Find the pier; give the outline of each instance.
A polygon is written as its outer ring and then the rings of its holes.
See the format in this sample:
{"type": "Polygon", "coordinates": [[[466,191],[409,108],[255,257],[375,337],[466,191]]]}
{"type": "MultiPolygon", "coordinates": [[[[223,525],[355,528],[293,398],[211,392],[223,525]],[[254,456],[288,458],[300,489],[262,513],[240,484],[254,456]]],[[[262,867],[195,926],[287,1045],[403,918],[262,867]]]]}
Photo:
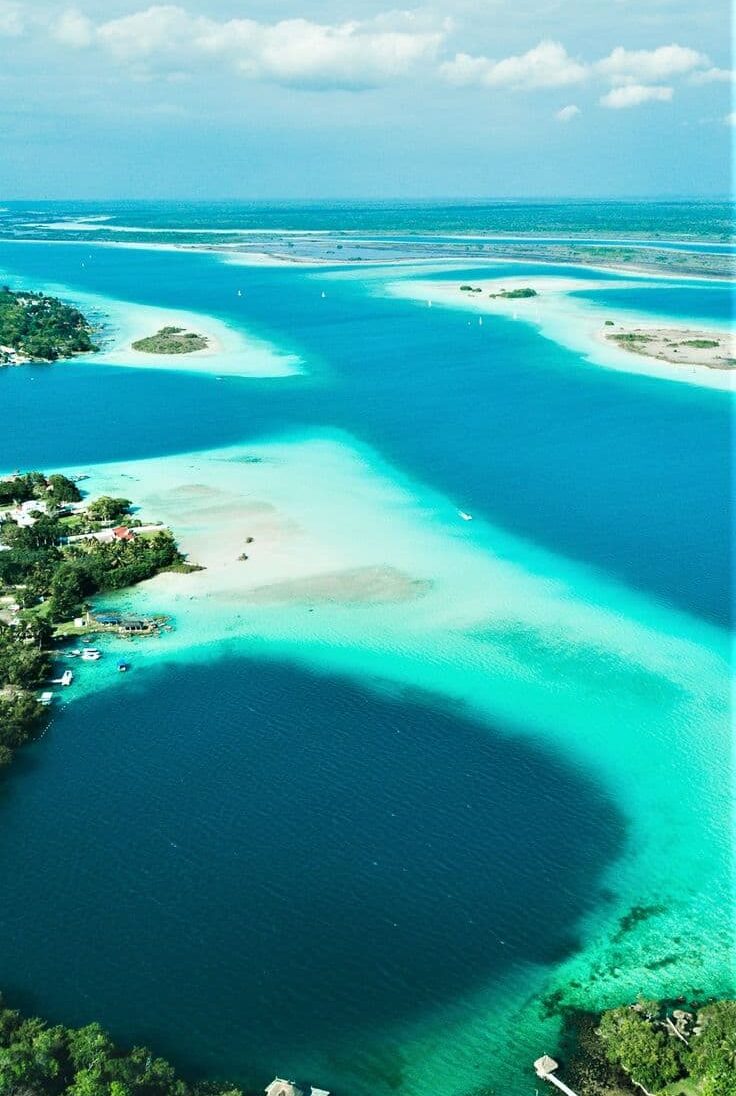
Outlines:
{"type": "Polygon", "coordinates": [[[576,1096],[578,1095],[555,1075],[555,1071],[559,1068],[559,1064],[548,1055],[544,1055],[534,1062],[534,1068],[538,1076],[542,1079],[549,1082],[568,1096],[576,1096]]]}

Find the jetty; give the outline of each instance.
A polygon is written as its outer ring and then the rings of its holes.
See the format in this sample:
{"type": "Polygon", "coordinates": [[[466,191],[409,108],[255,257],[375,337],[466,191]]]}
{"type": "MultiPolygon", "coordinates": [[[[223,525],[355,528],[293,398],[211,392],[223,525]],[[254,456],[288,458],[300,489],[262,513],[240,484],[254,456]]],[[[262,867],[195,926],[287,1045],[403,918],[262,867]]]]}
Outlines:
{"type": "Polygon", "coordinates": [[[535,1071],[540,1078],[550,1083],[568,1096],[577,1096],[577,1094],[556,1076],[555,1072],[559,1067],[559,1063],[549,1056],[544,1054],[534,1062],[534,1067],[535,1071]]]}

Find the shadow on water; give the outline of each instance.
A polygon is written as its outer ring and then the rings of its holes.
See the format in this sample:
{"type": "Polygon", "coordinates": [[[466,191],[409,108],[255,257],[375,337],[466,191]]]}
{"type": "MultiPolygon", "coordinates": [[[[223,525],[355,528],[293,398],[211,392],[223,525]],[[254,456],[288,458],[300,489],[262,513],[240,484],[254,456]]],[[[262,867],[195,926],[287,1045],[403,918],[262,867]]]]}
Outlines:
{"type": "Polygon", "coordinates": [[[597,879],[624,842],[623,821],[601,792],[579,773],[513,734],[497,733],[422,696],[380,694],[353,683],[283,666],[231,659],[205,664],[177,664],[126,680],[125,685],[74,703],[10,777],[9,794],[0,800],[0,875],[15,882],[4,899],[0,960],[6,990],[35,988],[23,1004],[66,1022],[81,1023],[97,1017],[122,1040],[145,1040],[196,1072],[216,1071],[251,1081],[284,1061],[296,1072],[304,1056],[324,1055],[326,1079],[339,1088],[341,1076],[331,1076],[347,1037],[356,1048],[386,1026],[408,1022],[503,977],[516,963],[554,964],[574,946],[575,923],[601,900],[597,879]]]}

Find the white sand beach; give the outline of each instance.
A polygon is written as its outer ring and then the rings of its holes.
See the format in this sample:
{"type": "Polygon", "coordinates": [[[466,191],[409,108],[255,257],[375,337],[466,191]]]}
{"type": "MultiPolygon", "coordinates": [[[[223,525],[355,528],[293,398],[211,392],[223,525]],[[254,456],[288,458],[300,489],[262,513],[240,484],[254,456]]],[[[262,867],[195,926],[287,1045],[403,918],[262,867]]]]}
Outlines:
{"type": "Polygon", "coordinates": [[[107,346],[99,353],[85,357],[89,362],[137,368],[151,368],[213,374],[217,376],[268,377],[287,377],[301,372],[301,361],[296,355],[280,351],[266,342],[211,316],[194,313],[97,298],[80,301],[81,307],[91,307],[102,313],[111,325],[107,346]],[[154,335],[165,326],[174,326],[203,335],[209,343],[205,349],[186,354],[163,354],[142,352],[133,348],[133,342],[154,335]]]}

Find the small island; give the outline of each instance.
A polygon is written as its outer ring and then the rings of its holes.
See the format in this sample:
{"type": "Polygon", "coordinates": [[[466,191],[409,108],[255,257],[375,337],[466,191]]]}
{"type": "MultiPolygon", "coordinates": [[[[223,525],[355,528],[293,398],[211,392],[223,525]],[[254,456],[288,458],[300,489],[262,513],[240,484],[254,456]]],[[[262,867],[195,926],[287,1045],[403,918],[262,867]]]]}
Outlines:
{"type": "MultiPolygon", "coordinates": [[[[515,300],[533,298],[538,295],[537,291],[531,287],[526,286],[508,290],[502,288],[497,292],[488,294],[489,299],[502,299],[515,300]]],[[[460,286],[460,291],[466,293],[475,293],[479,294],[483,292],[482,286],[474,286],[466,283],[460,286]]]]}
{"type": "Polygon", "coordinates": [[[207,349],[209,342],[208,338],[201,334],[188,331],[184,328],[173,326],[165,326],[154,335],[132,342],[133,349],[140,352],[155,354],[176,355],[187,354],[207,349]]]}
{"type": "Polygon", "coordinates": [[[610,329],[604,333],[606,338],[624,350],[674,364],[686,366],[703,366],[710,369],[729,370],[736,368],[736,350],[733,337],[727,333],[681,328],[645,327],[625,327],[607,319],[604,326],[610,329]]]}
{"type": "Polygon", "coordinates": [[[25,291],[14,292],[6,286],[0,289],[0,364],[13,365],[37,361],[48,362],[98,350],[92,339],[94,330],[88,319],[77,309],[54,297],[37,292],[25,291]]]}
{"type": "Polygon", "coordinates": [[[488,296],[493,299],[499,298],[512,300],[533,298],[538,295],[536,290],[530,287],[522,287],[509,290],[502,289],[497,293],[492,293],[488,296]]]}
{"type": "Polygon", "coordinates": [[[109,631],[126,636],[149,634],[158,629],[157,621],[129,620],[114,614],[90,613],[89,599],[99,593],[126,588],[166,570],[187,571],[197,569],[184,560],[170,531],[161,524],[144,524],[133,515],[130,500],[106,496],[84,500],[76,482],[65,476],[31,472],[0,479],[0,767],[11,761],[14,750],[32,737],[46,710],[49,692],[38,694],[50,682],[57,645],[67,637],[109,631]]]}

